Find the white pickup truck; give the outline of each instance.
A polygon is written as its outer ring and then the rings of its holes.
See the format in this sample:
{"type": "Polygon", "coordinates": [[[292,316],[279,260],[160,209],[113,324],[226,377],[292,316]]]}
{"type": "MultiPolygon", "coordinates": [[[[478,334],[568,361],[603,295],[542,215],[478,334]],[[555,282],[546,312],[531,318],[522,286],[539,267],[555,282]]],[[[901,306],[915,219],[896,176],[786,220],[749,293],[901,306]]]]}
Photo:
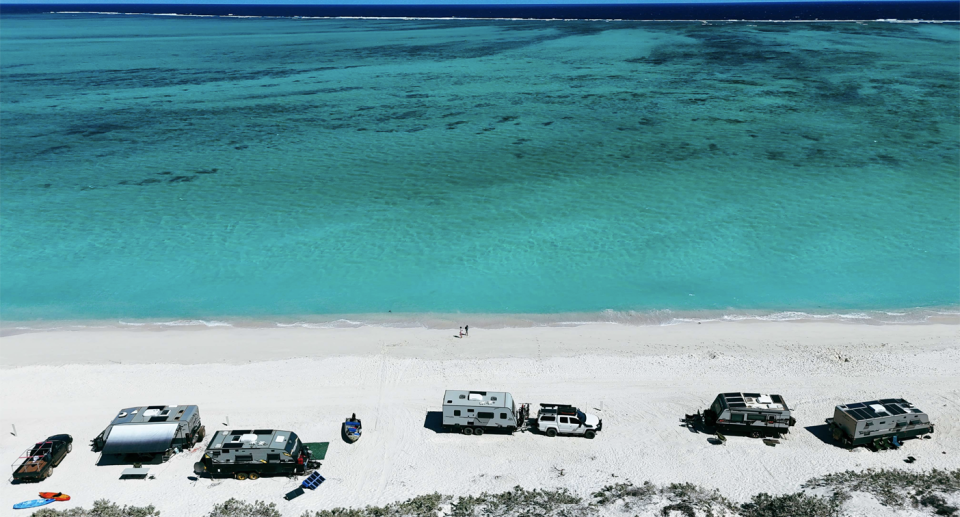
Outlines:
{"type": "Polygon", "coordinates": [[[541,403],[536,420],[536,428],[551,438],[559,434],[572,435],[580,435],[592,440],[602,428],[602,420],[594,415],[582,412],[574,406],[561,404],[549,404],[541,403]]]}

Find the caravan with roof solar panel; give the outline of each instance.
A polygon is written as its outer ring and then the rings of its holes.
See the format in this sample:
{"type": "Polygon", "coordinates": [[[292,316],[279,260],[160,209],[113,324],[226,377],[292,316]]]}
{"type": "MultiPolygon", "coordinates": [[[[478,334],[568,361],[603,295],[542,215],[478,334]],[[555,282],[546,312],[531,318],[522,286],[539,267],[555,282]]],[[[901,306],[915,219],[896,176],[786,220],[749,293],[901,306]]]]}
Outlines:
{"type": "Polygon", "coordinates": [[[745,434],[755,438],[779,436],[788,432],[796,423],[786,402],[780,395],[772,394],[731,392],[719,394],[709,408],[693,415],[686,415],[681,421],[691,428],[701,427],[719,432],[731,434],[745,434]]]}
{"type": "Polygon", "coordinates": [[[834,440],[848,448],[866,444],[876,450],[899,447],[902,440],[933,433],[935,427],[930,421],[928,415],[902,398],[894,399],[890,398],[835,406],[834,417],[826,420],[834,440]]]}

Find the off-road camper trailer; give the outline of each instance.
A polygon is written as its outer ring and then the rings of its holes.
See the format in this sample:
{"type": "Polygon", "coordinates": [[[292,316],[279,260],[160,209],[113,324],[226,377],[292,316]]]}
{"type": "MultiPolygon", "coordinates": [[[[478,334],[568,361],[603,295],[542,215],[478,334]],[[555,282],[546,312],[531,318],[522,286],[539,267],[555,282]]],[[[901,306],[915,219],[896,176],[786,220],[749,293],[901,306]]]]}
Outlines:
{"type": "Polygon", "coordinates": [[[928,415],[904,399],[880,399],[872,401],[839,405],[835,407],[834,417],[826,420],[834,440],[847,447],[854,447],[865,444],[879,450],[891,447],[899,447],[901,440],[934,432],[934,426],[930,421],[928,415]]]}
{"type": "Polygon", "coordinates": [[[791,415],[791,411],[782,397],[776,394],[770,395],[755,393],[732,392],[719,394],[709,408],[704,410],[702,414],[688,415],[682,420],[689,426],[701,425],[705,428],[731,434],[745,434],[755,438],[770,436],[778,436],[789,432],[789,428],[795,425],[796,421],[791,415]]]}
{"type": "Polygon", "coordinates": [[[447,390],[444,395],[443,406],[442,425],[444,429],[471,434],[481,435],[486,431],[496,430],[512,433],[524,425],[529,409],[527,404],[521,404],[518,410],[511,394],[504,392],[456,390],[447,390]]]}
{"type": "Polygon", "coordinates": [[[194,465],[194,470],[197,475],[216,478],[233,477],[240,480],[255,479],[265,475],[300,475],[320,465],[312,459],[311,450],[302,444],[297,434],[290,431],[265,429],[263,430],[220,430],[215,433],[208,444],[207,449],[202,459],[194,465]]]}
{"type": "Polygon", "coordinates": [[[92,441],[94,451],[106,456],[114,456],[124,461],[136,462],[153,460],[159,457],[165,462],[178,449],[188,448],[204,438],[205,430],[201,423],[198,406],[194,405],[176,406],[165,406],[157,405],[127,408],[120,411],[106,429],[92,441]]]}

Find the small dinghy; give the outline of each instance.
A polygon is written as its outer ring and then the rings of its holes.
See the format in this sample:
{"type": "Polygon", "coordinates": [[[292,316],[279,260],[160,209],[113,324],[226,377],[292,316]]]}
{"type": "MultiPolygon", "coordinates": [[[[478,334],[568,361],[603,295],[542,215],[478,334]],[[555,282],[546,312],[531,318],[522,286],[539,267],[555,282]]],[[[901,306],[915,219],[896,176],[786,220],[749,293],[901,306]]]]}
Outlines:
{"type": "Polygon", "coordinates": [[[342,427],[342,431],[345,439],[350,442],[355,442],[361,437],[362,427],[361,421],[357,418],[355,412],[353,415],[345,420],[342,427]]]}

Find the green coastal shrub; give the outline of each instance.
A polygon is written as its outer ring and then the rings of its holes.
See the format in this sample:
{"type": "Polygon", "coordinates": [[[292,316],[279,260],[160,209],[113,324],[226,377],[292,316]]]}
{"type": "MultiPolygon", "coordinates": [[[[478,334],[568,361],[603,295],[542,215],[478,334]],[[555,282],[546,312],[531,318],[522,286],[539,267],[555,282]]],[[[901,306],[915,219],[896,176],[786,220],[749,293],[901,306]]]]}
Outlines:
{"type": "Polygon", "coordinates": [[[552,490],[546,489],[527,490],[519,486],[509,491],[500,493],[483,493],[477,496],[463,496],[455,498],[434,493],[383,506],[369,506],[362,508],[337,508],[330,510],[310,511],[303,513],[300,517],[500,517],[542,516],[547,517],[585,517],[596,511],[565,489],[552,490]]]}
{"type": "Polygon", "coordinates": [[[735,506],[716,490],[710,490],[688,483],[677,483],[659,487],[646,481],[643,485],[637,486],[630,483],[622,483],[606,486],[593,494],[594,506],[601,508],[608,512],[619,509],[623,513],[642,511],[646,513],[654,512],[663,517],[678,515],[685,517],[717,517],[735,514],[735,506]]]}
{"type": "Polygon", "coordinates": [[[276,503],[267,503],[258,500],[252,503],[233,498],[214,506],[213,510],[206,517],[281,517],[281,513],[276,507],[276,503]]]}
{"type": "Polygon", "coordinates": [[[801,492],[788,495],[774,496],[764,493],[754,495],[749,503],[742,504],[739,512],[742,517],[838,517],[842,515],[841,508],[845,497],[836,495],[829,498],[808,495],[801,492]]]}
{"type": "MultiPolygon", "coordinates": [[[[586,501],[563,488],[527,490],[519,486],[505,492],[455,497],[433,493],[386,505],[306,511],[300,517],[589,517],[621,515],[625,517],[648,516],[675,517],[841,517],[850,492],[870,493],[882,504],[895,508],[906,508],[935,516],[960,517],[960,510],[943,496],[960,493],[960,470],[916,472],[872,469],[860,472],[848,471],[813,478],[802,485],[805,490],[826,491],[826,496],[813,495],[806,491],[784,495],[756,494],[748,502],[737,506],[714,489],[706,489],[690,483],[677,483],[661,486],[648,482],[638,485],[627,482],[608,485],[591,494],[592,498],[586,501]]],[[[97,500],[91,509],[75,508],[60,510],[45,508],[32,513],[33,517],[156,517],[161,514],[152,505],[146,507],[120,506],[107,500],[97,500]]],[[[276,503],[252,502],[230,499],[215,506],[206,517],[281,517],[276,503]]]]}
{"type": "Polygon", "coordinates": [[[509,517],[529,514],[547,516],[579,515],[575,511],[584,512],[586,508],[581,499],[571,494],[565,489],[552,490],[548,489],[528,490],[516,485],[512,490],[496,494],[484,493],[478,496],[467,496],[458,498],[452,505],[451,517],[509,517]]]}
{"type": "Polygon", "coordinates": [[[441,504],[450,498],[434,493],[415,497],[402,502],[394,503],[379,507],[370,506],[360,509],[336,508],[331,510],[309,511],[303,513],[301,517],[436,517],[441,508],[441,504]]]}
{"type": "Polygon", "coordinates": [[[960,469],[950,471],[935,469],[923,472],[915,472],[896,469],[868,469],[863,471],[845,471],[814,478],[801,485],[805,488],[825,488],[835,493],[860,492],[871,494],[885,505],[897,508],[909,506],[916,508],[925,507],[920,501],[926,497],[960,493],[960,469]]]}
{"type": "Polygon", "coordinates": [[[105,499],[94,501],[93,507],[90,509],[79,508],[77,507],[63,510],[58,510],[51,508],[44,508],[37,511],[32,514],[33,517],[156,517],[160,515],[153,505],[144,507],[128,506],[119,507],[117,504],[105,499]]]}
{"type": "Polygon", "coordinates": [[[606,486],[591,495],[594,499],[594,504],[598,506],[604,506],[622,502],[626,504],[635,503],[643,503],[652,501],[653,497],[659,494],[659,489],[649,481],[645,481],[643,485],[636,486],[631,483],[620,483],[606,486]]]}
{"type": "Polygon", "coordinates": [[[733,512],[735,508],[733,504],[720,494],[718,490],[710,490],[688,483],[673,483],[662,489],[661,493],[669,503],[661,509],[661,516],[668,517],[675,511],[679,512],[686,517],[716,517],[733,512]]]}

